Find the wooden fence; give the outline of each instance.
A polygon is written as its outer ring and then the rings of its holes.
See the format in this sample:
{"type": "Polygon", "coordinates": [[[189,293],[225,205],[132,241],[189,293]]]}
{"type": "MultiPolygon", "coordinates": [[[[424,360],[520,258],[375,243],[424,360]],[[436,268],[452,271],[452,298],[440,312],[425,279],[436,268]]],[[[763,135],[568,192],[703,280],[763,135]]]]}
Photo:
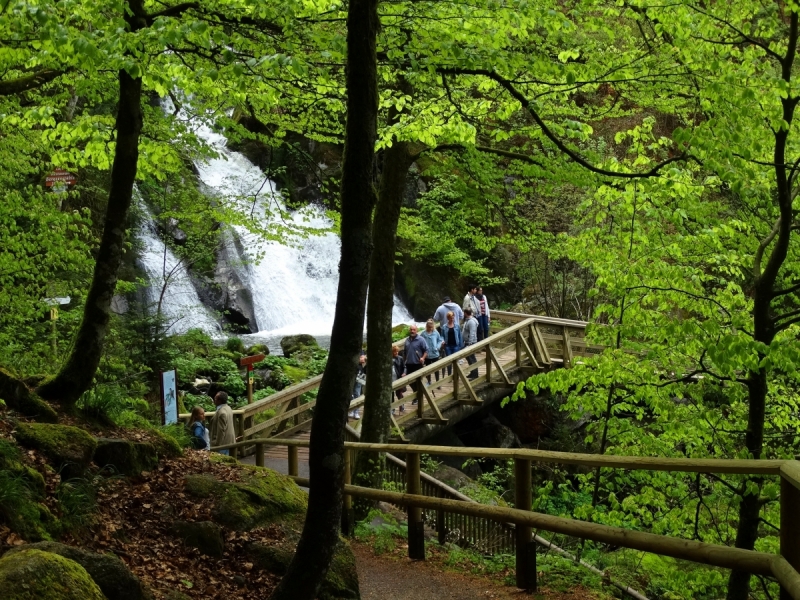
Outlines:
{"type": "MultiPolygon", "coordinates": [[[[409,554],[411,558],[424,559],[424,510],[444,518],[434,521],[441,540],[454,526],[485,533],[471,534],[476,539],[488,539],[488,522],[514,526],[517,587],[530,590],[536,589],[536,553],[533,530],[542,530],[724,568],[744,570],[758,575],[775,577],[781,588],[781,600],[800,599],[800,462],[793,460],[750,460],[694,459],[619,456],[554,452],[522,449],[466,448],[400,444],[372,444],[345,442],[345,508],[354,496],[392,503],[408,509],[409,554]],[[531,470],[534,463],[553,463],[632,470],[779,476],[781,480],[781,509],[780,554],[776,555],[687,540],[547,515],[532,511],[531,470]],[[423,483],[426,478],[420,471],[420,455],[431,453],[469,458],[513,459],[515,467],[515,508],[483,505],[466,500],[441,497],[441,485],[428,487],[423,483]],[[405,453],[405,492],[379,490],[350,485],[350,467],[354,451],[405,453]],[[470,525],[458,519],[474,517],[470,525]]],[[[299,483],[308,485],[308,480],[297,477],[296,455],[298,447],[309,446],[306,440],[262,438],[225,447],[234,448],[249,443],[257,445],[256,463],[263,466],[264,445],[286,445],[289,449],[289,473],[299,483]]]]}

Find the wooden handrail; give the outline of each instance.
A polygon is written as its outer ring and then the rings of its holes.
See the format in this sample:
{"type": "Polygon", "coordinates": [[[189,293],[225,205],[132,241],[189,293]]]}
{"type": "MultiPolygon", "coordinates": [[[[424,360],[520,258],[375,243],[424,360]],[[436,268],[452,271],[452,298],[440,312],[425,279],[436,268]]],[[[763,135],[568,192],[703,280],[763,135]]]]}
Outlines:
{"type": "MultiPolygon", "coordinates": [[[[592,467],[605,467],[618,469],[705,473],[782,475],[784,471],[800,473],[800,462],[780,459],[766,460],[732,459],[702,459],[623,456],[573,453],[524,449],[505,449],[470,447],[456,447],[409,444],[374,444],[358,442],[345,442],[345,448],[370,451],[458,456],[466,458],[485,458],[503,460],[514,459],[529,460],[537,462],[578,465],[592,467]]],[[[233,444],[211,448],[213,450],[237,448],[258,443],[269,445],[279,445],[305,447],[309,446],[309,440],[272,438],[256,438],[233,444]]]]}
{"type": "MultiPolygon", "coordinates": [[[[789,482],[794,487],[798,490],[800,490],[800,461],[795,460],[793,461],[785,461],[780,470],[781,477],[789,482]]],[[[798,512],[800,512],[800,506],[798,506],[798,512]]]]}

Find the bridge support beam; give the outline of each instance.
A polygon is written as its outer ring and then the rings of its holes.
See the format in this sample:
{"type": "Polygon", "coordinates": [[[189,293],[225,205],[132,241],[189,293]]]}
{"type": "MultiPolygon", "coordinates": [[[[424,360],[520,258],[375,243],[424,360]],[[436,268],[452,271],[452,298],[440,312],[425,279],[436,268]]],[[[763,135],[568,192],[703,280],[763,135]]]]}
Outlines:
{"type": "MultiPolygon", "coordinates": [[[[341,519],[342,535],[349,537],[353,535],[354,529],[354,521],[355,521],[352,496],[345,494],[343,498],[343,502],[341,519]]],[[[344,486],[352,484],[352,470],[353,466],[352,455],[353,450],[344,448],[344,486]]]]}
{"type": "MultiPolygon", "coordinates": [[[[416,560],[425,560],[424,531],[424,524],[422,518],[422,508],[409,506],[407,510],[408,512],[408,542],[409,558],[416,560]]],[[[406,487],[407,494],[422,494],[420,475],[420,454],[416,453],[408,453],[406,456],[406,474],[407,478],[406,487]]]]}
{"type": "MultiPolygon", "coordinates": [[[[516,584],[518,588],[532,592],[537,590],[536,546],[532,536],[532,527],[516,525],[516,584]]],[[[524,459],[515,459],[515,508],[522,510],[531,510],[532,502],[532,490],[531,461],[524,459]]]]}

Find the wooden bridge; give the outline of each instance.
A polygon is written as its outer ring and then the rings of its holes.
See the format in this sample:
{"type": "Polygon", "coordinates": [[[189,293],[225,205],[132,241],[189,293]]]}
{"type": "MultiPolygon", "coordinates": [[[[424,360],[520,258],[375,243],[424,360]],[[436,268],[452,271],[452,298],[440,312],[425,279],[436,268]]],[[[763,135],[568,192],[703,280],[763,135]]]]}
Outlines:
{"type": "MultiPolygon", "coordinates": [[[[420,443],[488,405],[512,394],[517,383],[535,373],[561,366],[567,367],[580,357],[600,353],[603,347],[588,345],[585,340],[586,322],[499,311],[492,311],[494,334],[487,338],[393,383],[393,391],[405,388],[417,390],[393,401],[393,429],[397,434],[396,441],[420,443]],[[473,355],[477,360],[474,365],[467,364],[467,357],[473,355]],[[470,379],[467,373],[478,370],[478,378],[470,379]],[[407,410],[403,413],[399,412],[401,404],[407,410]]],[[[284,389],[264,399],[233,412],[236,420],[237,438],[244,440],[256,437],[307,438],[316,401],[314,394],[322,379],[320,375],[284,389]]],[[[363,410],[364,395],[351,402],[350,410],[363,410]]],[[[354,430],[359,431],[360,421],[351,420],[354,430]]],[[[402,349],[406,340],[394,343],[402,349]]],[[[181,418],[185,420],[191,416],[184,413],[181,418]]]]}

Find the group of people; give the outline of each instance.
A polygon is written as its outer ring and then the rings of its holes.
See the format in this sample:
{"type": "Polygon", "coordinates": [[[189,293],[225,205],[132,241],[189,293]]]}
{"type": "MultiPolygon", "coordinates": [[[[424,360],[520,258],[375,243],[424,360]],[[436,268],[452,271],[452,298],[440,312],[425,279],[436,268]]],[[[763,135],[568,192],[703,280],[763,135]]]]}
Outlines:
{"type": "MultiPolygon", "coordinates": [[[[228,394],[222,390],[214,396],[214,402],[216,410],[212,419],[210,432],[205,425],[205,411],[200,405],[192,408],[189,429],[193,449],[208,450],[213,447],[235,444],[236,438],[233,412],[228,403],[228,394]]],[[[229,455],[229,449],[218,450],[222,454],[229,455]]]]}
{"type": "MultiPolygon", "coordinates": [[[[440,359],[478,342],[488,336],[491,319],[489,302],[480,285],[470,285],[461,306],[451,300],[450,296],[445,296],[442,303],[428,320],[422,333],[416,324],[409,326],[409,333],[402,355],[398,346],[392,346],[392,381],[411,374],[419,370],[424,366],[436,363],[440,359]]],[[[359,362],[353,394],[353,400],[361,395],[366,379],[366,355],[362,355],[359,362]]],[[[441,370],[442,377],[452,374],[452,364],[441,370]]],[[[465,358],[470,366],[478,361],[475,355],[471,354],[465,358]]],[[[405,387],[395,391],[398,400],[404,397],[405,387]]],[[[347,415],[355,419],[361,418],[356,408],[347,415]]],[[[478,370],[474,369],[467,375],[471,379],[478,378],[478,370]]],[[[436,370],[433,375],[437,382],[440,377],[440,370],[436,370]]],[[[405,405],[400,404],[399,413],[405,412],[405,405]]],[[[412,382],[412,389],[416,391],[417,382],[412,382]]],[[[431,384],[431,375],[427,375],[427,383],[431,384]]],[[[415,398],[411,404],[417,404],[415,398]]]]}

